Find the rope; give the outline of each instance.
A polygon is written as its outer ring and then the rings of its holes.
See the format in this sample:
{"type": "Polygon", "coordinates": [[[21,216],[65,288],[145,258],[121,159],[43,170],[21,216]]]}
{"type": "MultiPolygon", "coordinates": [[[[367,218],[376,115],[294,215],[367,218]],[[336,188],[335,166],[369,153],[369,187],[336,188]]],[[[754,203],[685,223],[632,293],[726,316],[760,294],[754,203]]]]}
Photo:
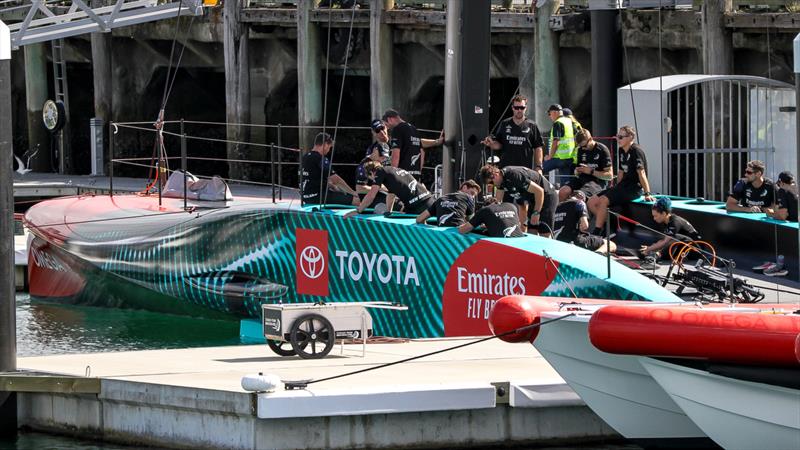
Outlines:
{"type": "Polygon", "coordinates": [[[553,260],[547,253],[546,251],[543,251],[543,255],[545,256],[545,261],[550,263],[567,286],[569,290],[573,297],[577,299],[578,297],[571,286],[568,279],[561,273],[558,267],[553,260]]]}
{"type": "Polygon", "coordinates": [[[397,361],[379,365],[342,374],[316,380],[290,381],[283,381],[287,390],[302,388],[308,387],[307,385],[341,378],[371,371],[435,355],[462,348],[484,342],[494,339],[529,330],[576,315],[574,312],[563,316],[518,328],[507,332],[479,339],[475,341],[440,350],[435,351],[397,361]]]}

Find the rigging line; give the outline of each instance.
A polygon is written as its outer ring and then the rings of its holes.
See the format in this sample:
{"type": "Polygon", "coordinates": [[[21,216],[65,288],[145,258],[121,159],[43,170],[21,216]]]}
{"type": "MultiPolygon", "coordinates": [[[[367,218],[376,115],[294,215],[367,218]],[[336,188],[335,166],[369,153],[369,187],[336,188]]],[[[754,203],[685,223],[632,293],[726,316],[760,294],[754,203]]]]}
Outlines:
{"type": "Polygon", "coordinates": [[[327,39],[326,48],[326,58],[325,77],[323,97],[323,114],[322,133],[326,133],[327,117],[327,106],[328,88],[330,65],[330,46],[331,40],[332,18],[332,8],[333,4],[332,0],[327,7],[329,12],[328,17],[327,39]]]}
{"type": "Polygon", "coordinates": [[[169,61],[167,74],[166,78],[167,82],[166,82],[164,87],[164,91],[162,95],[162,102],[160,110],[164,109],[167,101],[168,91],[168,82],[172,68],[174,53],[178,35],[180,31],[181,13],[183,6],[183,2],[181,1],[177,10],[177,25],[175,29],[175,33],[172,41],[169,61]]]}
{"type": "MultiPolygon", "coordinates": [[[[522,84],[527,80],[529,74],[532,67],[535,58],[532,55],[529,60],[525,71],[520,79],[516,88],[510,98],[504,109],[499,116],[499,118],[494,125],[489,131],[490,133],[494,132],[508,110],[508,108],[512,105],[514,97],[520,92],[522,84]]],[[[434,131],[432,130],[422,130],[418,129],[418,131],[434,131]]]]}
{"type": "MultiPolygon", "coordinates": [[[[556,271],[557,273],[562,279],[566,285],[573,297],[577,299],[580,298],[576,294],[569,282],[569,280],[563,275],[558,267],[555,263],[552,257],[549,256],[546,251],[543,251],[543,255],[545,256],[545,261],[550,263],[556,271]]],[[[606,245],[610,247],[610,243],[609,245],[606,241],[606,245]]]]}
{"type": "MultiPolygon", "coordinates": [[[[162,110],[166,108],[166,104],[171,94],[178,72],[186,46],[185,43],[183,43],[176,64],[175,70],[173,74],[172,79],[169,83],[169,86],[166,97],[162,106],[162,110]]],[[[190,20],[189,24],[184,34],[187,40],[190,35],[191,30],[196,16],[192,16],[190,20]]]]}
{"type": "MultiPolygon", "coordinates": [[[[340,117],[341,108],[346,80],[348,63],[349,59],[352,34],[357,3],[354,0],[351,10],[352,11],[351,16],[347,42],[345,49],[345,57],[342,77],[335,121],[333,135],[334,146],[332,147],[330,155],[330,164],[332,165],[336,148],[335,145],[338,133],[338,128],[340,117]]],[[[328,190],[326,186],[324,193],[320,192],[322,201],[321,205],[324,209],[327,198],[328,190]]],[[[320,190],[322,191],[322,186],[320,186],[320,190]]]]}
{"type": "Polygon", "coordinates": [[[540,320],[540,322],[518,328],[499,334],[483,338],[470,342],[408,358],[346,373],[314,380],[292,381],[283,381],[287,389],[299,388],[303,388],[310,384],[341,378],[391,366],[454,350],[514,334],[538,328],[547,324],[575,316],[575,313],[571,313],[548,320],[540,320]]]}
{"type": "MultiPolygon", "coordinates": [[[[659,75],[659,102],[660,110],[659,121],[659,134],[660,154],[664,155],[664,137],[665,127],[663,97],[664,96],[663,89],[663,65],[662,42],[662,36],[663,32],[662,25],[662,0],[659,0],[658,19],[658,53],[659,63],[658,67],[659,75]]],[[[670,166],[668,165],[666,170],[670,171],[670,166]]]]}
{"type": "MultiPolygon", "coordinates": [[[[625,44],[625,21],[623,16],[624,12],[620,10],[620,21],[621,37],[623,52],[623,66],[626,73],[627,80],[629,89],[632,112],[634,123],[634,127],[637,131],[637,137],[638,135],[638,126],[637,117],[634,98],[631,81],[629,60],[627,47],[625,44]]],[[[617,151],[617,157],[619,160],[619,151],[617,151]]],[[[633,139],[638,140],[636,136],[633,139]]]]}

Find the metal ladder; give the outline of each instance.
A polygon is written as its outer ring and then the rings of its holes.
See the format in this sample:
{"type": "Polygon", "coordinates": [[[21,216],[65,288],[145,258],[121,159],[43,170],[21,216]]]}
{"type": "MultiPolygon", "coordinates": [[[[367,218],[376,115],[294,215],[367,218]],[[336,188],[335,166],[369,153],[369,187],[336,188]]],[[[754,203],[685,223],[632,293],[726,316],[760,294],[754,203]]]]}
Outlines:
{"type": "Polygon", "coordinates": [[[54,39],[51,42],[55,92],[55,101],[63,101],[66,117],[66,121],[64,127],[59,133],[58,141],[60,150],[58,154],[59,168],[58,166],[59,173],[64,174],[69,169],[69,164],[65,155],[70,155],[69,146],[70,141],[68,132],[69,122],[69,101],[67,75],[67,64],[63,54],[64,48],[64,39],[54,39]]]}

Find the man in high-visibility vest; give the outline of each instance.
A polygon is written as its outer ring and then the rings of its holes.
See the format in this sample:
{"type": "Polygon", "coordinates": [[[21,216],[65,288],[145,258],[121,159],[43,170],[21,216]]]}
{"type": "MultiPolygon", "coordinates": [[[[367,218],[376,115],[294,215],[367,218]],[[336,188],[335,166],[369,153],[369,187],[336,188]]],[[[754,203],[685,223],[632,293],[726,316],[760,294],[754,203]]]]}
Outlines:
{"type": "Polygon", "coordinates": [[[548,113],[553,123],[550,134],[550,149],[549,154],[544,157],[543,173],[548,173],[552,170],[557,169],[559,176],[559,183],[563,183],[572,175],[574,162],[577,154],[577,148],[575,144],[575,130],[574,125],[571,119],[563,115],[563,108],[558,104],[553,104],[548,109],[548,113]]]}

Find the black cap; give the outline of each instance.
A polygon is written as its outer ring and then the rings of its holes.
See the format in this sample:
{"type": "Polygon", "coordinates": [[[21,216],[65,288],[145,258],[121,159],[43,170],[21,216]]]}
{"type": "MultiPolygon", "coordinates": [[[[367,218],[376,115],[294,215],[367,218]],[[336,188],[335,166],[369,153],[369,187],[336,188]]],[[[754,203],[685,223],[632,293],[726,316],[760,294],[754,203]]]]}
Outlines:
{"type": "Polygon", "coordinates": [[[567,108],[563,108],[563,115],[568,116],[574,115],[571,109],[567,108]]]}
{"type": "Polygon", "coordinates": [[[390,109],[386,110],[382,117],[382,120],[386,122],[387,118],[394,117],[400,117],[399,113],[395,110],[393,109],[390,109]]]}
{"type": "Polygon", "coordinates": [[[320,146],[326,143],[333,143],[333,139],[332,138],[328,133],[322,132],[317,134],[314,141],[314,145],[316,146],[320,146]]]}
{"type": "Polygon", "coordinates": [[[373,132],[379,132],[385,129],[385,125],[382,120],[378,119],[376,119],[371,122],[371,128],[373,132]]]}
{"type": "Polygon", "coordinates": [[[554,111],[562,111],[563,109],[561,105],[559,104],[553,104],[551,105],[550,105],[547,111],[549,112],[554,111]]]}
{"type": "Polygon", "coordinates": [[[792,184],[795,180],[794,176],[791,172],[787,171],[784,171],[779,174],[778,178],[781,183],[788,184],[792,184]]]}

